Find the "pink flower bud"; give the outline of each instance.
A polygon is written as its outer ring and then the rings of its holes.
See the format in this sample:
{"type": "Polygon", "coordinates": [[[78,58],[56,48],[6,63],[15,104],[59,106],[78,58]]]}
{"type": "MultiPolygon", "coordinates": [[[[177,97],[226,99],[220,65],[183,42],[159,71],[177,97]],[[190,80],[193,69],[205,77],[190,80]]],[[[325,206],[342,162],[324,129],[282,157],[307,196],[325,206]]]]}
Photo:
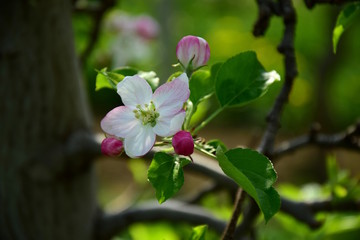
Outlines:
{"type": "Polygon", "coordinates": [[[159,33],[159,26],[157,22],[152,18],[144,15],[139,17],[138,18],[136,21],[135,28],[138,35],[147,40],[149,40],[153,39],[157,37],[159,33]]]}
{"type": "Polygon", "coordinates": [[[206,65],[209,59],[210,55],[210,49],[208,43],[203,38],[189,35],[182,38],[177,45],[176,50],[176,54],[179,61],[185,69],[189,69],[194,70],[202,66],[206,65]]]}
{"type": "Polygon", "coordinates": [[[122,141],[115,138],[113,138],[109,137],[111,138],[106,138],[102,141],[101,146],[101,150],[104,155],[111,156],[116,156],[120,155],[123,151],[123,143],[122,141]]]}
{"type": "Polygon", "coordinates": [[[174,147],[175,153],[180,154],[178,155],[190,156],[194,151],[194,142],[192,137],[190,133],[186,131],[178,131],[174,136],[172,140],[172,146],[174,147]]]}

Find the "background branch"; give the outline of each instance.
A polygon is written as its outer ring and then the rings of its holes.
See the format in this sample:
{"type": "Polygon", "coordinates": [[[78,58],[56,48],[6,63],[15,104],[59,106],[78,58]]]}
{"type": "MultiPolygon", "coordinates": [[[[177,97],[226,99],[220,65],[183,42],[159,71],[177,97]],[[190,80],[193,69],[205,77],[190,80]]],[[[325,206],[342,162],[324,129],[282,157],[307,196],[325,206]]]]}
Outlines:
{"type": "Polygon", "coordinates": [[[357,2],[360,0],[305,0],[305,2],[306,6],[310,9],[314,7],[317,4],[331,4],[338,5],[345,4],[351,2],[357,2]]]}
{"type": "Polygon", "coordinates": [[[230,240],[234,238],[234,234],[235,232],[238,219],[241,213],[242,207],[242,202],[243,202],[245,198],[244,194],[245,195],[242,188],[239,188],[236,195],[235,203],[231,218],[229,222],[226,227],[222,236],[222,240],[230,240]]]}
{"type": "Polygon", "coordinates": [[[297,74],[297,69],[294,48],[295,25],[296,23],[296,14],[294,9],[290,0],[284,0],[279,2],[281,13],[285,27],[284,35],[282,41],[278,47],[278,51],[284,55],[285,75],[285,81],[281,90],[281,91],[276,99],[272,109],[268,115],[267,120],[268,123],[267,128],[264,134],[258,150],[266,155],[271,152],[274,144],[276,134],[280,126],[280,119],[285,103],[288,101],[288,97],[292,88],[294,80],[297,74]]]}
{"type": "Polygon", "coordinates": [[[281,156],[292,152],[309,145],[315,145],[320,147],[329,148],[343,148],[356,151],[360,151],[360,122],[359,122],[349,127],[346,131],[338,133],[332,134],[323,134],[319,133],[317,129],[313,129],[306,135],[301,136],[296,138],[282,143],[270,154],[273,159],[277,158],[281,156]]]}
{"type": "Polygon", "coordinates": [[[204,189],[199,190],[197,194],[194,196],[185,201],[186,202],[189,204],[195,204],[200,203],[201,200],[206,196],[211,193],[213,193],[219,190],[221,190],[221,186],[215,183],[209,186],[202,188],[204,189]]]}
{"type": "MultiPolygon", "coordinates": [[[[283,37],[278,49],[279,52],[284,55],[285,75],[285,81],[281,90],[270,112],[267,117],[268,124],[259,146],[258,151],[268,156],[272,152],[277,132],[280,126],[280,120],[283,109],[287,101],[293,85],[294,80],[297,75],[297,68],[294,47],[295,30],[296,20],[296,13],[291,0],[280,0],[276,3],[269,0],[257,0],[259,12],[258,19],[255,24],[253,32],[255,36],[260,36],[264,34],[268,27],[270,18],[274,15],[282,16],[285,28],[283,37]]],[[[249,210],[247,212],[252,214],[245,214],[242,222],[236,231],[237,238],[241,237],[249,232],[251,233],[253,228],[253,224],[259,212],[258,206],[252,201],[249,206],[249,210]]]]}
{"type": "Polygon", "coordinates": [[[115,0],[103,0],[105,1],[101,1],[101,5],[88,5],[84,7],[75,7],[75,11],[79,13],[82,13],[91,14],[91,15],[93,19],[93,25],[90,34],[88,43],[83,51],[80,56],[80,62],[83,64],[90,55],[98,39],[100,31],[102,21],[106,11],[113,7],[115,4],[115,0]]]}
{"type": "Polygon", "coordinates": [[[130,226],[131,224],[141,222],[168,221],[176,223],[179,222],[185,222],[194,225],[207,224],[212,229],[220,234],[225,228],[226,224],[224,221],[216,219],[214,216],[200,207],[170,200],[161,205],[156,202],[146,204],[125,210],[115,214],[103,215],[99,222],[97,228],[96,239],[101,240],[106,240],[110,238],[130,226]]]}

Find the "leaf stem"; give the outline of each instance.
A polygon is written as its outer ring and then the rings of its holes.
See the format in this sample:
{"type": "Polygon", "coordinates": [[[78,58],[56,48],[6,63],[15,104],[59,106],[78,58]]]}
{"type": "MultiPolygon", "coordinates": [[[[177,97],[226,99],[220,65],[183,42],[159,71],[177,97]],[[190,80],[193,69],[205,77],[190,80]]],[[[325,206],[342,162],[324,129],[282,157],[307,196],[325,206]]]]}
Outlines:
{"type": "Polygon", "coordinates": [[[202,129],[204,127],[220,113],[224,110],[225,106],[223,106],[219,108],[214,112],[205,120],[192,131],[192,135],[196,135],[198,131],[202,129]]]}
{"type": "Polygon", "coordinates": [[[194,113],[194,107],[192,102],[189,98],[186,103],[186,108],[187,108],[185,120],[184,125],[184,130],[186,130],[186,132],[189,128],[191,118],[194,113]]]}
{"type": "Polygon", "coordinates": [[[216,158],[217,157],[213,154],[205,150],[202,146],[203,145],[197,144],[195,143],[194,145],[195,149],[196,149],[210,157],[214,158],[215,160],[216,158]]]}

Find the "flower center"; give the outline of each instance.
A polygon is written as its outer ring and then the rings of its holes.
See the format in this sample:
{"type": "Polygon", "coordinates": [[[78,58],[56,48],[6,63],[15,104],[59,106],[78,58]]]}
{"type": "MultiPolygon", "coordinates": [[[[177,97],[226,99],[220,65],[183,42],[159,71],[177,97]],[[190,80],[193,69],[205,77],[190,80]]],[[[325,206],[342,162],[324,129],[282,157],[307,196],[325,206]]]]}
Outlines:
{"type": "Polygon", "coordinates": [[[150,104],[146,104],[145,103],[144,108],[140,105],[137,105],[136,108],[138,109],[133,110],[135,117],[141,121],[142,121],[142,124],[145,125],[150,124],[152,128],[153,127],[156,125],[156,120],[159,116],[160,115],[156,110],[154,103],[151,100],[150,104]]]}

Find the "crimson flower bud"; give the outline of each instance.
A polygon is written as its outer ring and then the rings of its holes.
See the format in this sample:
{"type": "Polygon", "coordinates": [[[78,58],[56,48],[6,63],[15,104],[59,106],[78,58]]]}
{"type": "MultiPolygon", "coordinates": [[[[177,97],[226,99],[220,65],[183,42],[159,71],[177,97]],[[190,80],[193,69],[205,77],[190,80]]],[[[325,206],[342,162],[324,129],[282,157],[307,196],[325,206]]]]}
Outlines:
{"type": "Polygon", "coordinates": [[[191,71],[197,69],[202,66],[206,65],[209,59],[210,55],[210,49],[208,43],[203,38],[189,35],[182,38],[177,45],[176,50],[176,54],[179,61],[184,68],[191,71]]]}
{"type": "Polygon", "coordinates": [[[174,136],[172,140],[172,146],[174,147],[175,153],[180,154],[178,155],[190,156],[194,151],[194,142],[192,137],[190,133],[186,131],[178,131],[174,136]]]}
{"type": "Polygon", "coordinates": [[[123,143],[121,140],[114,138],[109,137],[111,138],[106,138],[102,141],[101,146],[101,150],[104,155],[111,156],[116,156],[120,155],[123,151],[124,148],[123,143]]]}

